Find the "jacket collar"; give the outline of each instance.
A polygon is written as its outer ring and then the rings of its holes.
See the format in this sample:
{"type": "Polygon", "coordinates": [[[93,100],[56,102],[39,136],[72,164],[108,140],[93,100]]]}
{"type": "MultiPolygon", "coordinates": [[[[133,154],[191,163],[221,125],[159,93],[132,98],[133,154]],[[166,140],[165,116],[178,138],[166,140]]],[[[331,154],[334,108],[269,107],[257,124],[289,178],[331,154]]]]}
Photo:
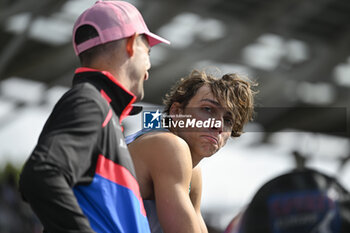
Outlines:
{"type": "Polygon", "coordinates": [[[110,104],[115,112],[119,118],[121,123],[124,118],[127,117],[133,108],[132,104],[136,101],[136,96],[125,88],[112,74],[107,71],[101,71],[94,69],[85,67],[81,67],[76,69],[75,76],[73,80],[73,84],[81,83],[86,82],[92,83],[100,92],[102,97],[110,104]]]}

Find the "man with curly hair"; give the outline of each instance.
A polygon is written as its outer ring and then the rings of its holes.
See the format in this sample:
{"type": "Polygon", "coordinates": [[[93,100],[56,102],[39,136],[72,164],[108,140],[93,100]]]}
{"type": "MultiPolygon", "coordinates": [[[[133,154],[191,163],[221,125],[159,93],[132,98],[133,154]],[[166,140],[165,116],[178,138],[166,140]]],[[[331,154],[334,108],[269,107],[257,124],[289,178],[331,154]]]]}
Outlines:
{"type": "Polygon", "coordinates": [[[203,158],[210,157],[225,145],[229,137],[239,137],[242,133],[244,125],[252,118],[255,93],[252,89],[253,83],[236,74],[227,74],[219,79],[205,73],[195,70],[189,76],[182,79],[172,88],[165,98],[165,108],[164,112],[167,116],[163,130],[143,132],[132,135],[126,140],[134,163],[137,177],[147,213],[147,215],[152,232],[178,232],[185,233],[208,232],[200,211],[200,205],[202,188],[201,171],[198,165],[203,158]],[[204,122],[208,123],[206,128],[204,122]],[[181,125],[181,121],[186,122],[181,125]]]}

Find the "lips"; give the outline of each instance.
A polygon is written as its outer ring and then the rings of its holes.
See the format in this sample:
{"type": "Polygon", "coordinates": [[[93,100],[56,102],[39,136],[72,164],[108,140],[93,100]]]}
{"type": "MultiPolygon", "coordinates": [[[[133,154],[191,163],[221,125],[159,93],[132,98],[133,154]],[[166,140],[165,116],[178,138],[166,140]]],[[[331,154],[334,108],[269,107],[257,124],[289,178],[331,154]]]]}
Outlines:
{"type": "Polygon", "coordinates": [[[207,140],[213,143],[218,144],[218,138],[215,137],[210,135],[203,135],[201,136],[207,139],[207,140]]]}

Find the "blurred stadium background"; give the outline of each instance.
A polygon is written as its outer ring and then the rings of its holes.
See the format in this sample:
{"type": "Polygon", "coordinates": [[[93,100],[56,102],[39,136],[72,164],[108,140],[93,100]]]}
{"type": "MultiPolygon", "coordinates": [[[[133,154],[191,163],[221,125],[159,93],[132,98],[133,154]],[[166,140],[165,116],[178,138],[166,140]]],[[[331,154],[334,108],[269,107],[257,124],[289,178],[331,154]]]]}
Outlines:
{"type": "MultiPolygon", "coordinates": [[[[337,177],[346,188],[350,189],[350,165],[347,161],[350,156],[350,132],[348,127],[350,94],[350,2],[346,0],[230,0],[131,0],[133,4],[141,11],[150,29],[171,41],[171,46],[158,46],[153,48],[151,53],[152,67],[149,80],[145,84],[145,98],[142,104],[146,106],[159,106],[164,95],[171,85],[194,68],[205,69],[218,75],[229,72],[235,72],[245,75],[258,82],[257,112],[254,123],[247,125],[244,136],[229,141],[228,146],[211,158],[202,162],[204,185],[202,211],[211,233],[222,232],[230,220],[250,199],[260,186],[271,178],[297,167],[307,166],[337,177]]],[[[73,72],[79,66],[71,45],[72,25],[79,14],[96,1],[90,0],[0,0],[0,211],[0,233],[41,232],[41,226],[26,204],[21,201],[16,188],[18,172],[33,148],[43,125],[55,103],[71,84],[73,72]]],[[[128,118],[125,124],[127,134],[142,126],[140,116],[128,118]]]]}

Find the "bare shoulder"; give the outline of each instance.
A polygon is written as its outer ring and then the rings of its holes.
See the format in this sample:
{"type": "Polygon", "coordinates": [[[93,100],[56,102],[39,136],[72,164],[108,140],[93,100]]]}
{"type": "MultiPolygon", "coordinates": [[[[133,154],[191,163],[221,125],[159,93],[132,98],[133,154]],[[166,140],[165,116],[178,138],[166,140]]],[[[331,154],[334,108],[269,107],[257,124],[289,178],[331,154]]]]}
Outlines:
{"type": "Polygon", "coordinates": [[[134,141],[130,144],[129,143],[129,148],[133,148],[142,149],[144,153],[145,152],[160,153],[164,153],[166,154],[178,151],[185,151],[189,152],[189,148],[186,142],[181,138],[174,134],[170,132],[151,132],[153,133],[148,133],[141,136],[134,141]]]}
{"type": "Polygon", "coordinates": [[[134,141],[148,144],[150,142],[160,144],[160,145],[166,143],[167,146],[182,146],[188,147],[186,142],[181,138],[174,134],[170,132],[153,132],[149,133],[146,133],[134,141]]]}
{"type": "Polygon", "coordinates": [[[158,172],[166,168],[170,172],[171,170],[175,170],[179,169],[181,170],[186,169],[184,170],[192,169],[192,161],[191,157],[190,150],[187,143],[181,138],[174,134],[170,132],[156,132],[152,133],[148,133],[141,136],[129,145],[129,149],[133,157],[136,155],[138,156],[142,154],[142,160],[145,160],[149,168],[156,168],[158,172]]]}

